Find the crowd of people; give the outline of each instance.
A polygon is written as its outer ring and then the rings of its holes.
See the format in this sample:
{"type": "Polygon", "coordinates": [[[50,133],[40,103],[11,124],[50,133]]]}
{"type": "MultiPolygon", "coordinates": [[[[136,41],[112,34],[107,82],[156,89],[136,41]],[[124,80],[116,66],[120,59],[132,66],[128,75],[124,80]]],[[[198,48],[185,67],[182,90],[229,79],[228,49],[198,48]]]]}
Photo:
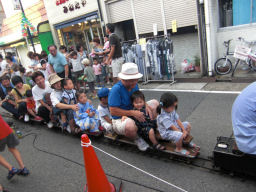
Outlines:
{"type": "MultiPolygon", "coordinates": [[[[182,147],[183,142],[190,133],[191,127],[188,122],[181,122],[176,111],[178,100],[176,96],[170,93],[166,93],[161,96],[160,103],[156,100],[145,101],[145,95],[139,90],[138,81],[143,75],[139,73],[137,64],[131,63],[123,63],[120,41],[116,34],[114,34],[114,25],[108,24],[106,29],[108,36],[105,37],[105,45],[101,49],[99,39],[95,39],[91,53],[87,55],[82,46],[77,46],[76,51],[72,49],[67,50],[66,46],[61,46],[58,51],[56,45],[48,46],[49,56],[44,50],[40,55],[32,52],[27,53],[31,61],[27,70],[15,63],[11,57],[6,57],[6,63],[5,68],[0,54],[0,59],[2,72],[1,76],[0,93],[1,100],[0,105],[6,110],[13,114],[15,118],[28,122],[31,118],[36,121],[41,121],[46,123],[49,129],[56,125],[64,131],[75,134],[86,131],[92,134],[107,133],[115,133],[129,138],[135,142],[140,150],[145,151],[149,147],[148,142],[157,150],[166,150],[158,141],[159,137],[155,136],[158,130],[163,139],[172,141],[177,144],[175,151],[188,156],[190,152],[182,147]],[[104,87],[105,83],[109,83],[111,78],[114,84],[110,92],[108,88],[104,87]],[[100,103],[96,109],[93,105],[91,99],[99,99],[100,103]],[[99,89],[96,93],[95,84],[97,85],[99,89]],[[18,66],[18,73],[13,69],[18,66]]],[[[11,145],[7,142],[13,143],[14,139],[2,143],[4,136],[0,140],[0,150],[3,150],[2,146],[14,147],[16,144],[11,145]]],[[[5,166],[13,176],[21,171],[12,171],[13,167],[5,166]]],[[[199,151],[199,146],[191,142],[189,146],[199,151]]],[[[24,165],[20,163],[20,167],[24,169],[24,165]]]]}

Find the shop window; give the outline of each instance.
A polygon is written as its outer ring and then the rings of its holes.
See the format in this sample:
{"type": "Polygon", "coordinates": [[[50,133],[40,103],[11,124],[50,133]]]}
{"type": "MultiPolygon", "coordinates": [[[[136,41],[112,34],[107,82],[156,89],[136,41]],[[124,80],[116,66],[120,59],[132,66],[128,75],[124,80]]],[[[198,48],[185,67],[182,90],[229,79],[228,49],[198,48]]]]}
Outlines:
{"type": "Polygon", "coordinates": [[[255,23],[256,21],[256,0],[219,0],[219,7],[220,23],[220,27],[222,27],[235,26],[244,24],[255,23]]]}

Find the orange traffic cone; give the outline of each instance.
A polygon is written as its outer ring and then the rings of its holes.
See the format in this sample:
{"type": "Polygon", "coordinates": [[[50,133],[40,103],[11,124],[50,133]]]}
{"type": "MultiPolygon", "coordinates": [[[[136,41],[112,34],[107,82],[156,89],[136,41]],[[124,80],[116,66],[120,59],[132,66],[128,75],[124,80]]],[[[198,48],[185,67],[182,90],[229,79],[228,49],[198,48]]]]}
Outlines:
{"type": "Polygon", "coordinates": [[[85,168],[87,180],[87,192],[116,192],[115,186],[111,183],[108,180],[102,168],[93,148],[91,145],[91,141],[90,140],[86,134],[81,135],[81,144],[83,148],[84,160],[85,164],[85,168]]]}

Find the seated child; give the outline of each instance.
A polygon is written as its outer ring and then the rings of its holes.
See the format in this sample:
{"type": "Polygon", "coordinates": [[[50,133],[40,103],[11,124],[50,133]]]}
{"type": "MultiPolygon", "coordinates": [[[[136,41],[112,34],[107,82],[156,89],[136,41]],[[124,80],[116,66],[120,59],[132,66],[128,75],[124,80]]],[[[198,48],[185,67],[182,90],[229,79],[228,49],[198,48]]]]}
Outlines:
{"type": "Polygon", "coordinates": [[[6,90],[7,94],[3,102],[5,102],[5,101],[9,103],[15,107],[16,109],[17,105],[18,104],[16,104],[14,96],[12,94],[12,87],[7,87],[6,90]]]}
{"type": "Polygon", "coordinates": [[[143,122],[138,121],[138,120],[133,117],[129,117],[132,118],[135,122],[135,123],[138,128],[138,136],[148,141],[149,139],[152,143],[154,148],[158,150],[165,150],[165,147],[158,143],[155,136],[156,126],[157,128],[156,122],[155,120],[151,120],[148,114],[146,113],[145,106],[146,105],[145,98],[144,94],[140,91],[135,91],[131,96],[131,102],[133,106],[133,109],[136,110],[143,112],[145,117],[145,121],[143,122]]]}
{"type": "Polygon", "coordinates": [[[27,110],[29,114],[29,115],[33,116],[35,121],[41,121],[44,120],[40,117],[36,115],[36,111],[35,109],[36,107],[34,99],[33,100],[32,90],[30,89],[31,90],[27,90],[26,93],[26,100],[27,110]]]}
{"type": "MultiPolygon", "coordinates": [[[[62,96],[61,103],[64,103],[69,105],[73,105],[77,103],[76,94],[76,90],[74,89],[74,85],[71,79],[64,79],[63,82],[63,86],[64,90],[62,96]]],[[[70,109],[66,109],[68,110],[62,110],[60,114],[61,116],[62,124],[62,128],[66,130],[68,127],[67,117],[68,119],[72,119],[73,113],[74,112],[70,109]]]]}
{"type": "Polygon", "coordinates": [[[80,128],[83,131],[87,130],[90,132],[95,133],[99,132],[99,118],[98,111],[94,109],[93,105],[91,103],[87,98],[86,94],[84,90],[80,90],[76,95],[78,103],[79,110],[75,112],[74,111],[74,116],[75,122],[80,128]]]}
{"type": "MultiPolygon", "coordinates": [[[[182,122],[179,118],[179,116],[176,112],[178,100],[176,96],[174,94],[167,92],[162,95],[160,100],[160,104],[157,109],[157,113],[159,114],[157,118],[157,123],[159,132],[162,138],[162,139],[172,141],[176,144],[176,148],[175,151],[184,155],[188,155],[191,154],[187,150],[182,148],[183,144],[183,140],[190,134],[191,127],[190,123],[186,122],[182,122]]],[[[193,148],[197,151],[201,148],[190,141],[189,146],[189,147],[193,148]]]]}
{"type": "Polygon", "coordinates": [[[108,99],[109,89],[107,88],[103,88],[98,91],[98,97],[100,101],[100,103],[98,107],[98,110],[101,122],[101,125],[106,131],[108,133],[112,132],[112,117],[109,110],[108,105],[108,99]]]}

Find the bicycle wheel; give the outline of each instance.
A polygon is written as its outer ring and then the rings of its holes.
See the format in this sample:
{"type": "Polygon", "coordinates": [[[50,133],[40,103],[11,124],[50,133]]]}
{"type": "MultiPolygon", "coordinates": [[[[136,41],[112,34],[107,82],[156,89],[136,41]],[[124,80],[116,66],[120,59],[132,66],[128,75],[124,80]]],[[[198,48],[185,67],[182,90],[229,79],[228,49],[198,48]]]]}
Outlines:
{"type": "Polygon", "coordinates": [[[232,69],[232,64],[230,60],[225,58],[221,58],[219,59],[215,62],[214,67],[216,74],[221,75],[225,75],[230,73],[232,69]]]}
{"type": "Polygon", "coordinates": [[[250,58],[248,62],[250,67],[255,71],[256,71],[256,61],[255,61],[251,59],[250,58]]]}

